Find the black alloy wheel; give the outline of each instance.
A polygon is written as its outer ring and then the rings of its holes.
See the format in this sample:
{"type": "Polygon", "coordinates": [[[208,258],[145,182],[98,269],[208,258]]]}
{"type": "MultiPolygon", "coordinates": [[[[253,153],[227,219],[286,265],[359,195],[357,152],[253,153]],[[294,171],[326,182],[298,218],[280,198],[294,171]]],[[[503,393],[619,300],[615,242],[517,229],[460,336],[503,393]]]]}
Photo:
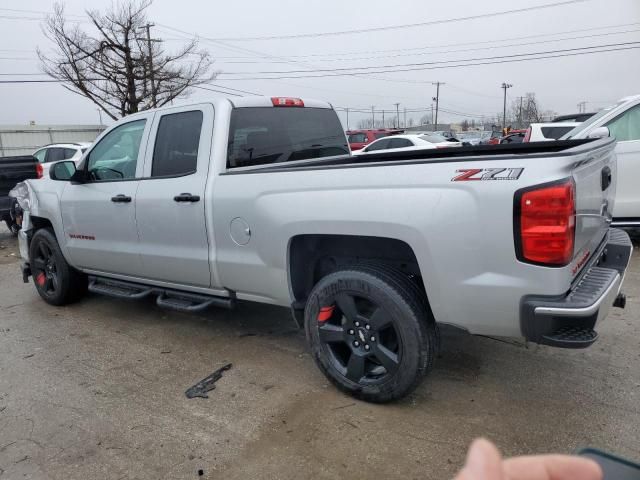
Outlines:
{"type": "Polygon", "coordinates": [[[374,383],[382,383],[395,373],[399,365],[402,352],[398,333],[388,312],[372,300],[357,295],[358,292],[343,292],[335,296],[335,305],[322,307],[318,323],[319,338],[323,349],[335,368],[344,376],[353,382],[361,384],[374,383]]]}
{"type": "Polygon", "coordinates": [[[53,230],[46,228],[41,228],[34,233],[29,246],[30,264],[32,275],[37,292],[49,304],[59,306],[71,303],[79,299],[86,294],[88,285],[87,276],[68,264],[60,248],[53,230]]]}
{"type": "Polygon", "coordinates": [[[305,328],[313,357],[321,371],[340,389],[360,399],[378,403],[386,402],[401,398],[412,391],[431,367],[437,342],[435,324],[425,294],[412,279],[388,266],[369,264],[350,267],[332,273],[322,278],[311,291],[305,307],[305,328]]]}
{"type": "Polygon", "coordinates": [[[55,295],[60,287],[60,283],[58,269],[56,265],[56,259],[49,245],[44,242],[40,242],[32,260],[32,274],[37,287],[41,289],[46,295],[55,295]]]}

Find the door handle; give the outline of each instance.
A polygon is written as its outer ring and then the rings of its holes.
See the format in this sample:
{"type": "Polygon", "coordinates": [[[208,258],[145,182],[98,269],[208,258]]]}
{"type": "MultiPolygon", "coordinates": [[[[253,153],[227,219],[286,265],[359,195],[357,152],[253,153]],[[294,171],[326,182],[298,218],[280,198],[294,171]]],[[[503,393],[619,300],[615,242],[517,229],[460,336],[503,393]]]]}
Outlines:
{"type": "Polygon", "coordinates": [[[196,195],[193,195],[189,193],[181,193],[180,195],[174,196],[174,201],[179,202],[193,202],[191,203],[197,202],[200,200],[200,196],[196,195]]]}
{"type": "Polygon", "coordinates": [[[604,191],[608,188],[611,183],[612,179],[612,174],[611,170],[609,166],[606,166],[602,169],[601,174],[601,187],[602,191],[604,191]]]}
{"type": "Polygon", "coordinates": [[[111,198],[111,201],[115,203],[127,203],[131,202],[132,198],[123,194],[119,194],[111,198]]]}

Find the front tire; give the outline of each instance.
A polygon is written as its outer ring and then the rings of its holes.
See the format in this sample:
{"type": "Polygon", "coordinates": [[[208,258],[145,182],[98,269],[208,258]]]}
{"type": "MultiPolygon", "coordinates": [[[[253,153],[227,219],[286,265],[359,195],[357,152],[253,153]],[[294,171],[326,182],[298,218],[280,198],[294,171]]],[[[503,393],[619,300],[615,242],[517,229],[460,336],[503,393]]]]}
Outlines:
{"type": "Polygon", "coordinates": [[[53,231],[47,227],[36,231],[31,241],[30,248],[30,263],[32,275],[37,292],[47,303],[57,306],[65,305],[78,300],[86,293],[88,283],[86,275],[76,270],[67,263],[62,253],[53,231]]]}
{"type": "Polygon", "coordinates": [[[335,272],[321,279],[311,292],[305,308],[305,330],[315,362],[328,379],[340,389],[359,399],[377,403],[389,402],[403,397],[413,391],[431,367],[436,349],[436,326],[425,295],[407,276],[393,269],[380,265],[360,265],[335,272]]]}

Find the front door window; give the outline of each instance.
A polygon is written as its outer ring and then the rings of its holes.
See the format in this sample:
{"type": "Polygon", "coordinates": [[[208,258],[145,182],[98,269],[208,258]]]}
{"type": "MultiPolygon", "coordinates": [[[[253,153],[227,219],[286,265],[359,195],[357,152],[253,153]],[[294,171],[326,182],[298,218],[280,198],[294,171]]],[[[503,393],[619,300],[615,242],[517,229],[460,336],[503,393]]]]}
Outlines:
{"type": "Polygon", "coordinates": [[[142,119],[124,124],[109,132],[90,152],[87,165],[89,179],[93,181],[103,181],[126,180],[135,178],[138,157],[146,120],[142,119]]]}

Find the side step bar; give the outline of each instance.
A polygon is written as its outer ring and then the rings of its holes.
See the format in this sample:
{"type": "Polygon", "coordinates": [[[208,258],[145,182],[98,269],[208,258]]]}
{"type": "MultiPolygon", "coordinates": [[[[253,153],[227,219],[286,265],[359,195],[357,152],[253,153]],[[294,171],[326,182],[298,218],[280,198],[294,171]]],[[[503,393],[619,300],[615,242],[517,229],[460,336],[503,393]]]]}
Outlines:
{"type": "Polygon", "coordinates": [[[213,306],[231,309],[235,307],[236,299],[235,292],[228,290],[229,297],[222,297],[192,293],[158,287],[153,287],[125,281],[90,276],[88,290],[91,292],[123,299],[139,299],[154,295],[158,306],[184,312],[199,312],[213,306]]]}

